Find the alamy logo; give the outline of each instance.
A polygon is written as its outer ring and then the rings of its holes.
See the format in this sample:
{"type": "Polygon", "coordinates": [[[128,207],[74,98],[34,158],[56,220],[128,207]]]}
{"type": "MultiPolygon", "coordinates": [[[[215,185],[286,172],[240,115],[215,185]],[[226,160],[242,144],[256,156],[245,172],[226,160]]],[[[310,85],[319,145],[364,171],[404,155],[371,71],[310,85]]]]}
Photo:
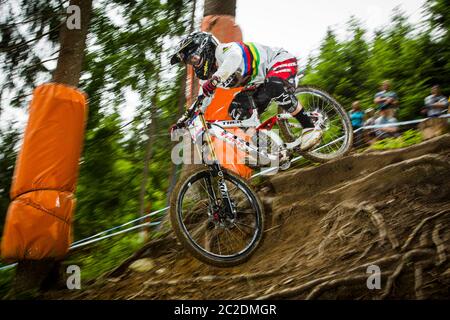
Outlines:
{"type": "Polygon", "coordinates": [[[366,273],[371,275],[367,279],[366,283],[369,290],[373,290],[375,289],[380,290],[381,288],[381,270],[379,266],[375,265],[371,265],[367,267],[366,273]]]}
{"type": "Polygon", "coordinates": [[[69,30],[77,30],[81,29],[81,11],[79,6],[75,5],[71,5],[67,8],[67,12],[68,16],[66,21],[66,25],[69,30]]]}
{"type": "Polygon", "coordinates": [[[77,265],[71,265],[67,267],[66,272],[69,275],[66,282],[66,285],[69,290],[73,290],[75,289],[77,290],[81,289],[81,270],[79,266],[77,265]]]}

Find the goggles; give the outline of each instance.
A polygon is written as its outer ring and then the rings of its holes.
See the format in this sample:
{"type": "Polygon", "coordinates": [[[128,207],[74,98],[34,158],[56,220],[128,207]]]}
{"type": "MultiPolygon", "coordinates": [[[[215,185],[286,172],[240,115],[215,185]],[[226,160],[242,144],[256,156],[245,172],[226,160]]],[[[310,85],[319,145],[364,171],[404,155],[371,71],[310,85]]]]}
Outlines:
{"type": "Polygon", "coordinates": [[[202,60],[201,56],[195,53],[190,54],[186,57],[181,53],[180,55],[183,61],[187,64],[191,65],[195,67],[199,66],[201,64],[202,60]]]}

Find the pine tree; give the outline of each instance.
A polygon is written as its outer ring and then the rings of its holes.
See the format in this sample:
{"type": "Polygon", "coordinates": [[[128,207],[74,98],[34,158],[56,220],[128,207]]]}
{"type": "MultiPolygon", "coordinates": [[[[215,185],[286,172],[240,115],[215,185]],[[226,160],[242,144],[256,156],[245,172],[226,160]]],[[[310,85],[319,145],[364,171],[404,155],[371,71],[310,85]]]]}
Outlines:
{"type": "Polygon", "coordinates": [[[450,69],[450,4],[448,0],[428,0],[425,5],[425,9],[429,26],[425,33],[429,36],[426,43],[426,53],[432,61],[432,66],[430,69],[430,78],[429,85],[438,84],[441,86],[443,92],[449,96],[450,94],[450,83],[449,79],[450,69]]]}

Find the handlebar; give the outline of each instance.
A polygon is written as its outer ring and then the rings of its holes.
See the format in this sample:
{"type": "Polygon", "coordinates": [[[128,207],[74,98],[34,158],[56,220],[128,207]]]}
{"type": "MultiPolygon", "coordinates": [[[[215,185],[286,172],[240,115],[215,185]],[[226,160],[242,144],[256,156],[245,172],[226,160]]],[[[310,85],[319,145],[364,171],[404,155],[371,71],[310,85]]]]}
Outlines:
{"type": "Polygon", "coordinates": [[[203,95],[199,95],[196,100],[192,105],[185,113],[177,122],[177,126],[182,127],[185,125],[186,121],[188,121],[194,114],[202,105],[204,100],[205,100],[206,96],[202,94],[203,95]]]}

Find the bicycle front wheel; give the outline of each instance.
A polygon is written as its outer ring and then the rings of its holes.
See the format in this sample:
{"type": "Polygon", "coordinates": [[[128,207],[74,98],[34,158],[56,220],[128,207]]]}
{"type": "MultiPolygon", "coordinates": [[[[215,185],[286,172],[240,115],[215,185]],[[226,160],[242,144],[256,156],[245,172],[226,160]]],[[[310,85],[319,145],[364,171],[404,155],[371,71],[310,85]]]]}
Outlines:
{"type": "Polygon", "coordinates": [[[227,171],[223,171],[225,183],[228,190],[229,198],[236,213],[232,218],[224,214],[225,200],[221,198],[221,191],[219,190],[218,177],[213,177],[210,170],[206,168],[202,168],[188,175],[178,183],[172,194],[170,210],[170,216],[172,227],[183,246],[196,258],[208,264],[221,267],[227,267],[240,264],[248,260],[260,243],[262,239],[264,227],[264,218],[263,207],[257,195],[243,179],[227,171]]]}
{"type": "MultiPolygon", "coordinates": [[[[347,154],[352,146],[353,136],[353,131],[350,120],[345,110],[331,95],[320,89],[308,86],[302,86],[297,88],[296,93],[296,97],[312,120],[314,122],[320,126],[324,133],[321,143],[312,150],[307,152],[300,152],[305,158],[314,162],[324,162],[341,157],[347,154]]],[[[281,134],[284,140],[288,142],[292,142],[299,138],[302,132],[302,128],[295,118],[291,117],[287,119],[280,120],[279,125],[281,134]]],[[[283,109],[279,108],[279,113],[285,113],[283,109]]]]}

